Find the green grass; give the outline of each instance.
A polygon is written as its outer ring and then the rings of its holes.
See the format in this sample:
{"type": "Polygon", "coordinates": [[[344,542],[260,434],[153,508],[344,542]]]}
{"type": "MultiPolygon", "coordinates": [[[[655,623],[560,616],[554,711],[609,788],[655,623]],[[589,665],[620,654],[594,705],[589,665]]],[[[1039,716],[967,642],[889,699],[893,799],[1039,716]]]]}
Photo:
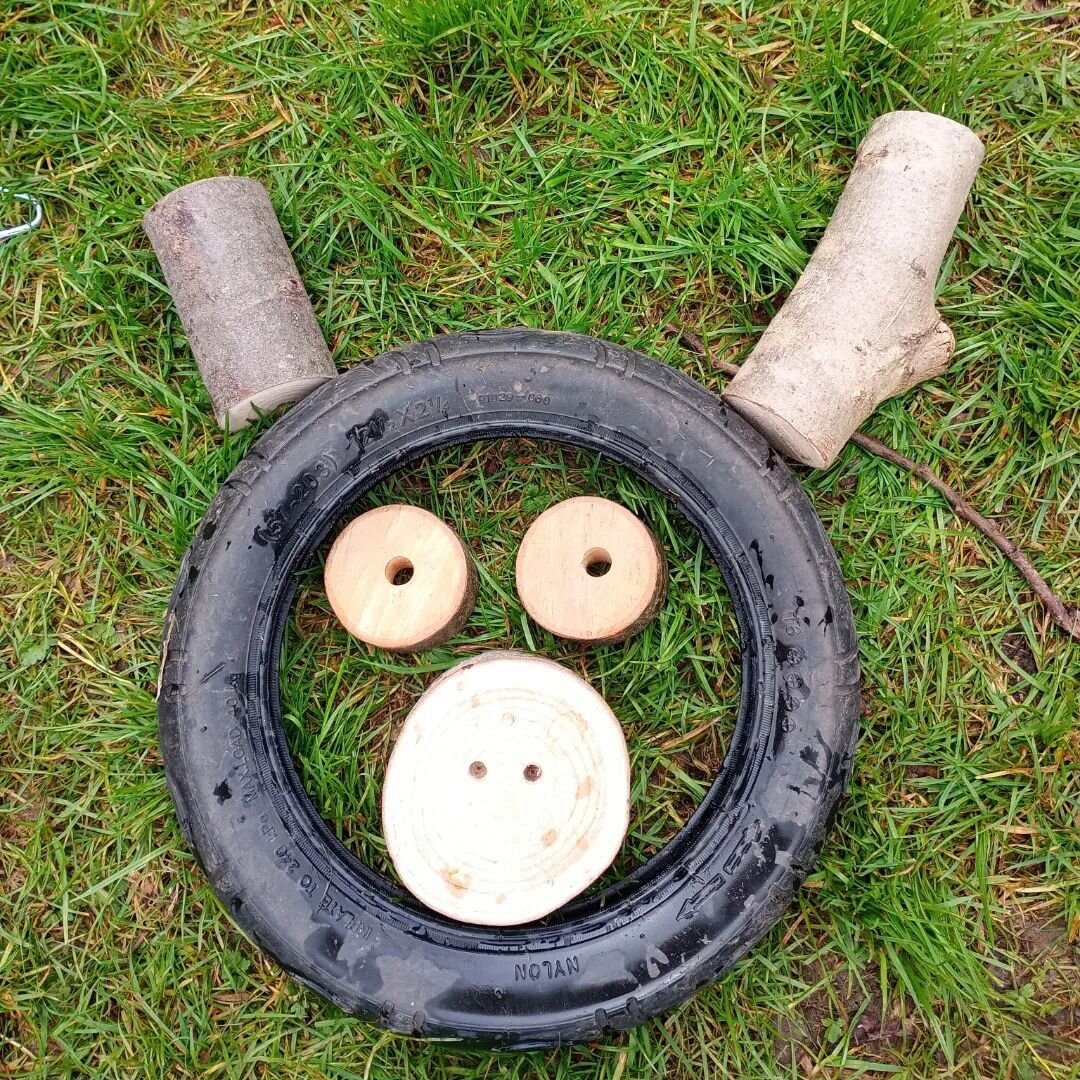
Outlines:
{"type": "MultiPolygon", "coordinates": [[[[589,332],[645,350],[718,389],[723,378],[664,329],[675,319],[731,360],[742,358],[797,277],[833,209],[859,138],[875,115],[899,106],[942,110],[983,135],[988,155],[938,284],[959,348],[946,376],[878,410],[867,429],[943,473],[1006,526],[1067,598],[1080,599],[1080,156],[1076,8],[913,0],[759,6],[628,0],[439,0],[350,11],[297,3],[104,6],[29,0],[0,10],[0,183],[35,191],[46,203],[46,227],[0,252],[0,1075],[126,1077],[764,1077],[885,1075],[1026,1078],[1080,1076],[1080,796],[1077,651],[1049,621],[1020,578],[932,492],[849,446],[831,470],[801,476],[838,550],[858,620],[865,685],[864,723],[852,787],[818,869],[777,927],[730,976],[671,1015],[603,1045],[502,1058],[413,1042],[347,1018],[284,976],[232,929],[181,840],[163,780],[153,703],[162,616],[181,555],[209,499],[258,432],[222,438],[138,220],[151,202],[180,183],[221,172],[251,174],[267,184],[340,368],[433,332],[524,324],[589,332]]],[[[430,505],[467,532],[485,568],[477,613],[460,641],[418,660],[372,655],[334,630],[314,575],[302,591],[287,645],[293,662],[284,695],[291,741],[309,788],[342,837],[376,865],[385,858],[377,820],[378,760],[429,674],[480,645],[523,645],[563,659],[598,683],[626,725],[634,764],[634,822],[617,869],[645,856],[683,821],[724,744],[735,696],[732,624],[718,580],[689,528],[659,496],[613,467],[551,447],[512,444],[501,453],[463,449],[416,468],[376,493],[430,505]],[[511,559],[524,524],[551,500],[596,490],[640,511],[675,553],[672,597],[660,619],[626,647],[582,652],[529,629],[512,592],[511,559]]]]}
{"type": "Polygon", "coordinates": [[[669,841],[699,804],[723,760],[739,705],[739,637],[723,577],[692,526],[648,484],[604,460],[552,444],[508,441],[446,451],[386,483],[356,509],[383,502],[413,502],[425,505],[469,539],[480,575],[477,606],[462,637],[417,658],[391,658],[352,639],[332,615],[323,586],[321,557],[302,577],[282,667],[290,673],[281,700],[287,731],[307,789],[341,836],[371,865],[393,877],[380,827],[379,800],[385,763],[404,718],[433,675],[478,650],[516,648],[560,660],[589,679],[618,714],[627,736],[632,768],[632,818],[624,848],[604,881],[618,881],[669,841]],[[530,523],[553,502],[586,493],[613,498],[641,515],[662,543],[669,563],[669,598],[661,614],[628,642],[589,649],[553,636],[527,620],[514,589],[514,561],[519,543],[530,523]]]}

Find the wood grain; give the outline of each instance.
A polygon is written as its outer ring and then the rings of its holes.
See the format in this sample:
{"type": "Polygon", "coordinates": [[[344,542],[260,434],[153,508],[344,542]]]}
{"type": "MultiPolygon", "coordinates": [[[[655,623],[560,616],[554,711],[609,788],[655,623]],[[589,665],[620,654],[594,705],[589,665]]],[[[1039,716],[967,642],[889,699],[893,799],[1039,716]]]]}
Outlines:
{"type": "Polygon", "coordinates": [[[544,658],[513,652],[494,652],[472,658],[445,673],[431,685],[409,715],[388,764],[383,793],[383,829],[390,855],[403,884],[428,907],[463,922],[496,926],[516,925],[544,917],[583,891],[609,866],[623,842],[628,822],[630,782],[629,762],[623,730],[602,697],[569,669],[544,658]]]}
{"type": "Polygon", "coordinates": [[[332,545],[325,566],[324,581],[328,599],[337,617],[351,634],[373,646],[395,651],[420,651],[435,647],[457,634],[467,621],[475,600],[477,580],[474,562],[455,532],[431,513],[419,507],[401,504],[379,507],[357,517],[347,525],[332,545]]]}
{"type": "Polygon", "coordinates": [[[526,533],[518,553],[516,565],[517,592],[529,616],[553,634],[574,640],[601,643],[622,640],[640,631],[662,606],[666,595],[667,569],[664,555],[651,531],[633,514],[615,501],[586,495],[560,502],[540,515],[526,533]]]}

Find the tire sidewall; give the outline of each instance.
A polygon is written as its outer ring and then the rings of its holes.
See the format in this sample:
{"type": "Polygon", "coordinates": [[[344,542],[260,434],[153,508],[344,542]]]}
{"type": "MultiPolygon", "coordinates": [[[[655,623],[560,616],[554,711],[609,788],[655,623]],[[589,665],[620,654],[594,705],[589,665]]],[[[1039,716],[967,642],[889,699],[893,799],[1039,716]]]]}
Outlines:
{"type": "Polygon", "coordinates": [[[581,1040],[633,1025],[675,1004],[731,966],[777,919],[814,859],[849,773],[859,704],[853,617],[834,554],[800,486],[758,435],[713,396],[669,368],[632,351],[577,335],[519,331],[448,336],[392,352],[329,382],[267,431],[215,498],[185,558],[168,616],[158,706],[167,777],[184,830],[218,895],[240,927],[296,976],[350,1012],[374,1018],[394,1029],[520,1047],[581,1040]],[[300,788],[276,714],[280,626],[270,615],[291,601],[293,576],[347,506],[407,461],[455,442],[535,433],[604,451],[671,493],[704,536],[730,587],[743,641],[743,702],[732,751],[709,797],[643,887],[618,887],[604,910],[507,933],[460,926],[418,908],[347,854],[300,788]]]}

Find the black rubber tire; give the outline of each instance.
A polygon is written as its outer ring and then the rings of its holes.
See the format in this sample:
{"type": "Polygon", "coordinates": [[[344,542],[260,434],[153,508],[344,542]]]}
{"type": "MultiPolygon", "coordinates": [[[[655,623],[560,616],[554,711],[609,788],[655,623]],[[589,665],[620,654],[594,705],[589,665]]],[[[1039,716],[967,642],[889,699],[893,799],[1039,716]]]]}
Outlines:
{"type": "Polygon", "coordinates": [[[814,861],[850,772],[858,715],[858,671],[852,613],[833,550],[803,490],[761,438],[713,395],[669,367],[625,348],[570,334],[523,330],[445,336],[386,354],[323,385],[266,432],[216,495],[187,553],[167,616],[158,709],[166,773],[183,831],[216,891],[241,929],[297,978],[346,1010],[400,1031],[511,1049],[590,1040],[635,1025],[673,1006],[732,966],[776,921],[814,861]],[[465,926],[435,915],[351,855],[323,821],[299,783],[280,722],[278,658],[296,570],[306,564],[343,510],[395,469],[451,444],[515,436],[546,438],[601,452],[631,468],[670,496],[699,530],[726,577],[742,637],[741,710],[724,768],[684,830],[633,876],[596,897],[581,898],[541,923],[505,931],[465,926]]]}

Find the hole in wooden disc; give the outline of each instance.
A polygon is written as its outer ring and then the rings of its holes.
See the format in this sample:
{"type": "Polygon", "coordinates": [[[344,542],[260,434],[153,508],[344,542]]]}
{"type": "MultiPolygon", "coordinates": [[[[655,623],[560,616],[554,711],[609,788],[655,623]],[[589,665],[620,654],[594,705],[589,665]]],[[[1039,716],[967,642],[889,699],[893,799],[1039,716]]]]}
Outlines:
{"type": "Polygon", "coordinates": [[[481,779],[486,775],[487,769],[485,764],[478,760],[472,762],[469,767],[469,775],[476,779],[481,779]]]}
{"type": "Polygon", "coordinates": [[[584,556],[582,564],[589,576],[596,577],[603,577],[611,568],[611,556],[604,548],[591,548],[584,556]]]}
{"type": "Polygon", "coordinates": [[[537,781],[540,777],[542,772],[539,766],[535,764],[528,764],[523,771],[523,775],[526,781],[531,782],[537,781]]]}
{"type": "Polygon", "coordinates": [[[388,581],[395,586],[405,585],[413,578],[414,568],[410,560],[404,557],[396,557],[387,564],[385,574],[388,581]]]}

